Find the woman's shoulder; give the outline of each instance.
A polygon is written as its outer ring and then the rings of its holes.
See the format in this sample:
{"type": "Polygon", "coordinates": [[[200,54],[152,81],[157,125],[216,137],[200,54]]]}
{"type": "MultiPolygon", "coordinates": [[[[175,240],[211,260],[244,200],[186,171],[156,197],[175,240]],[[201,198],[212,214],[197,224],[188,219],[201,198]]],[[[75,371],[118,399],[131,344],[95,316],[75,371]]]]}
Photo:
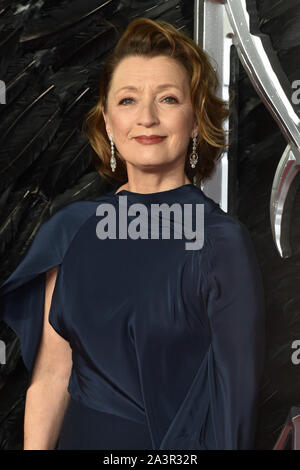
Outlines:
{"type": "Polygon", "coordinates": [[[102,203],[110,201],[111,199],[110,193],[106,193],[106,194],[92,199],[80,200],[68,203],[58,209],[52,214],[42,223],[37,232],[32,246],[37,247],[41,242],[44,246],[47,239],[58,242],[61,246],[66,247],[71,239],[85,221],[96,213],[97,207],[102,203]]]}
{"type": "Polygon", "coordinates": [[[215,202],[211,197],[207,196],[201,188],[195,187],[193,190],[194,197],[195,202],[204,205],[204,223],[208,232],[207,235],[209,235],[216,239],[218,237],[224,238],[225,237],[234,238],[249,235],[248,229],[242,221],[235,216],[230,214],[221,208],[219,203],[215,202]]]}
{"type": "Polygon", "coordinates": [[[44,242],[45,238],[52,237],[56,234],[59,238],[58,241],[64,242],[68,242],[69,238],[74,234],[87,219],[95,213],[97,207],[101,201],[102,197],[90,200],[81,200],[69,203],[60,208],[45,221],[41,225],[34,240],[35,244],[38,244],[40,240],[44,242]],[[59,237],[59,235],[64,235],[64,238],[59,237]]]}
{"type": "Polygon", "coordinates": [[[210,197],[205,194],[203,190],[196,186],[193,190],[194,201],[204,205],[204,217],[203,221],[204,225],[204,242],[205,252],[211,255],[222,256],[222,258],[226,252],[228,255],[227,259],[236,254],[241,253],[254,256],[255,252],[252,237],[246,225],[236,216],[230,214],[221,208],[219,204],[210,197]]]}
{"type": "Polygon", "coordinates": [[[43,272],[45,272],[54,267],[61,264],[65,254],[74,237],[86,221],[95,214],[100,203],[109,200],[109,196],[105,195],[88,200],[80,200],[68,203],[57,210],[44,221],[39,227],[29,248],[19,264],[5,281],[1,284],[0,289],[2,293],[12,290],[43,272]]]}
{"type": "Polygon", "coordinates": [[[252,266],[252,269],[257,269],[254,264],[258,266],[257,261],[257,254],[252,235],[246,225],[236,217],[224,211],[217,205],[209,215],[206,220],[205,238],[204,247],[206,243],[206,248],[205,253],[207,254],[211,271],[219,269],[227,276],[229,270],[241,271],[252,266]]]}

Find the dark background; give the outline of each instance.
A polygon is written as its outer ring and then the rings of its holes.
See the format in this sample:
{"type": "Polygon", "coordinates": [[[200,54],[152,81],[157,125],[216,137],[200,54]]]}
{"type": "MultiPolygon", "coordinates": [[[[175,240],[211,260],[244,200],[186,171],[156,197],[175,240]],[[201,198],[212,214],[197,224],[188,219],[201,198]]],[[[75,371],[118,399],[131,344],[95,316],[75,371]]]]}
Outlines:
{"type": "MultiPolygon", "coordinates": [[[[107,192],[112,188],[100,178],[94,167],[93,160],[95,156],[88,142],[80,132],[83,116],[95,103],[98,93],[98,79],[102,64],[107,54],[115,45],[119,36],[133,18],[140,16],[165,20],[193,37],[194,7],[192,0],[138,0],[6,1],[0,1],[0,77],[7,85],[7,104],[0,107],[0,284],[5,280],[25,255],[40,225],[61,207],[76,200],[89,198],[107,192]]],[[[300,338],[300,200],[298,191],[294,202],[291,232],[292,257],[281,260],[272,238],[269,214],[269,205],[273,178],[286,143],[275,122],[256,93],[245,72],[233,53],[232,86],[236,94],[233,118],[235,138],[230,151],[230,212],[238,217],[249,229],[257,254],[264,280],[266,304],[267,356],[261,389],[256,444],[256,449],[270,449],[274,446],[291,406],[300,403],[300,367],[291,363],[292,341],[300,338]]],[[[6,365],[0,365],[0,449],[23,449],[23,422],[27,373],[21,357],[18,338],[4,322],[0,322],[0,337],[7,345],[6,365]]],[[[300,79],[300,5],[298,0],[256,0],[260,31],[270,36],[273,47],[290,82],[300,79]]]]}

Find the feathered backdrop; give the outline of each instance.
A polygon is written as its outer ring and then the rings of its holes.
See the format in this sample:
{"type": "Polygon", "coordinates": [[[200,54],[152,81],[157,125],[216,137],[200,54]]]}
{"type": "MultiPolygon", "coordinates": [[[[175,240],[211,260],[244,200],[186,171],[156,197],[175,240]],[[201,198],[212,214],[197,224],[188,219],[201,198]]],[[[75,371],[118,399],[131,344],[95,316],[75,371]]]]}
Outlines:
{"type": "MultiPolygon", "coordinates": [[[[292,344],[294,340],[300,340],[300,291],[299,287],[300,271],[300,197],[299,190],[295,198],[291,220],[291,244],[294,256],[283,260],[279,255],[272,239],[269,214],[272,182],[280,158],[286,146],[286,142],[275,122],[258,97],[241,65],[238,91],[239,109],[239,134],[237,168],[239,193],[238,212],[239,219],[247,225],[254,241],[264,280],[266,303],[267,354],[264,377],[260,397],[260,416],[257,430],[256,449],[272,449],[277,439],[292,405],[300,405],[300,366],[292,363],[291,356],[294,351],[292,344]]],[[[273,48],[291,84],[289,100],[294,92],[292,81],[300,79],[300,64],[298,59],[300,51],[300,4],[298,0],[256,0],[260,31],[270,37],[273,48]]],[[[294,105],[295,112],[300,116],[300,105],[294,105]]]]}
{"type": "MultiPolygon", "coordinates": [[[[40,225],[61,207],[74,201],[91,198],[109,191],[111,187],[101,179],[94,166],[95,154],[81,131],[82,120],[85,114],[96,102],[98,91],[98,78],[105,57],[113,48],[122,32],[133,18],[140,16],[166,20],[193,37],[194,8],[192,0],[118,0],[26,1],[0,0],[0,79],[6,84],[6,103],[0,106],[0,282],[4,281],[25,255],[40,225]]],[[[272,239],[269,217],[269,202],[272,182],[278,162],[286,144],[275,123],[259,99],[241,65],[235,61],[232,80],[236,94],[233,118],[235,138],[230,152],[230,209],[248,228],[252,236],[264,278],[267,304],[267,355],[264,379],[262,384],[256,448],[271,449],[279,434],[290,407],[300,402],[300,368],[291,363],[291,344],[294,339],[300,339],[300,293],[298,285],[300,242],[300,201],[296,196],[292,234],[292,245],[296,254],[290,259],[282,260],[277,253],[272,239]]],[[[0,323],[0,337],[7,345],[6,364],[1,366],[0,389],[0,449],[23,449],[23,423],[27,372],[20,355],[19,343],[14,333],[5,323],[0,323]]],[[[276,6],[272,0],[257,0],[261,31],[269,35],[285,71],[291,81],[300,77],[298,57],[300,42],[300,8],[298,0],[277,0],[276,6]]]]}

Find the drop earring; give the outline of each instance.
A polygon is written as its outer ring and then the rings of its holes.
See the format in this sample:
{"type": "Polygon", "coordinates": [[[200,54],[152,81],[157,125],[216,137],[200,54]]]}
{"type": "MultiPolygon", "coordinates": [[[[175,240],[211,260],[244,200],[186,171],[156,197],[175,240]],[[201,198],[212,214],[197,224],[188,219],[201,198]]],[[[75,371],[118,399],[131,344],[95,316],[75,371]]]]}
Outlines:
{"type": "Polygon", "coordinates": [[[192,152],[190,156],[190,166],[193,168],[195,168],[196,165],[198,160],[198,155],[196,151],[196,140],[198,135],[197,131],[194,135],[193,140],[193,147],[192,152]]]}
{"type": "Polygon", "coordinates": [[[111,136],[110,136],[111,152],[110,164],[111,166],[112,172],[115,172],[116,166],[116,159],[114,153],[114,144],[111,136]]]}

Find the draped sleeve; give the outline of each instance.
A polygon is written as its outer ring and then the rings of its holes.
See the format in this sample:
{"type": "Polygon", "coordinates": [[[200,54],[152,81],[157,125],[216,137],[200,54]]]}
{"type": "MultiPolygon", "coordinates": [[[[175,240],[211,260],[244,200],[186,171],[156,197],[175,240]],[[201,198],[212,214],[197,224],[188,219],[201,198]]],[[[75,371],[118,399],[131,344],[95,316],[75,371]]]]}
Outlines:
{"type": "MultiPolygon", "coordinates": [[[[206,218],[205,228],[204,247],[199,251],[198,262],[198,271],[193,269],[193,278],[194,291],[199,310],[199,317],[207,327],[209,338],[206,352],[199,362],[194,377],[182,402],[161,442],[159,449],[212,450],[235,450],[252,449],[254,444],[258,410],[258,398],[265,357],[265,306],[263,281],[253,245],[248,231],[244,225],[219,209],[206,218]]],[[[179,372],[184,381],[184,371],[179,372]]],[[[199,349],[204,346],[200,344],[199,349]]]]}
{"type": "Polygon", "coordinates": [[[207,358],[209,410],[205,438],[205,444],[208,449],[253,449],[258,411],[258,396],[265,358],[265,307],[263,281],[253,245],[248,231],[243,224],[229,217],[227,224],[212,223],[207,238],[207,249],[204,258],[202,292],[206,307],[211,330],[211,344],[207,358]]]}
{"type": "MultiPolygon", "coordinates": [[[[0,317],[19,337],[22,359],[29,373],[28,387],[30,383],[34,364],[41,337],[43,324],[46,272],[53,267],[61,265],[65,254],[74,237],[85,220],[94,213],[99,202],[86,200],[74,202],[57,211],[54,215],[41,225],[28,251],[17,267],[0,287],[0,317]]],[[[59,269],[53,294],[49,316],[49,322],[61,336],[67,339],[67,334],[64,328],[62,312],[63,306],[63,270],[59,269]]]]}

